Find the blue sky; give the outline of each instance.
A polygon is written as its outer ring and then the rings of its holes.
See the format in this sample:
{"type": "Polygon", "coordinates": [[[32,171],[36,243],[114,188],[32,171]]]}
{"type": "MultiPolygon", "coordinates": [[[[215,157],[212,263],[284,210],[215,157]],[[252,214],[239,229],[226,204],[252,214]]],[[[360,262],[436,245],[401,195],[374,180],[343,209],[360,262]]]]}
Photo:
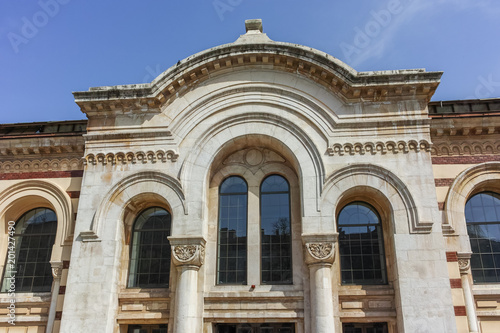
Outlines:
{"type": "Polygon", "coordinates": [[[7,0],[0,2],[0,123],[84,119],[70,92],[97,86],[141,83],[148,82],[181,59],[208,48],[236,40],[244,31],[244,19],[262,18],[264,30],[272,40],[296,43],[312,47],[333,55],[360,71],[417,68],[425,68],[429,71],[444,71],[442,82],[432,100],[445,100],[500,97],[500,2],[496,0],[362,0],[344,1],[322,0],[299,1],[287,0],[233,0],[185,1],[149,0],[136,1],[86,0],[7,0]]]}

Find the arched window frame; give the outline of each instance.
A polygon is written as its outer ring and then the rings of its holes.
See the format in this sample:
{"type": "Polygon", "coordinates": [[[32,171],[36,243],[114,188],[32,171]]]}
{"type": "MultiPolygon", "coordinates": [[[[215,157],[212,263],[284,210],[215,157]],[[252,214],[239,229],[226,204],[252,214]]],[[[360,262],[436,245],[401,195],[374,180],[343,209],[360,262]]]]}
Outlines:
{"type": "MultiPolygon", "coordinates": [[[[289,259],[289,267],[288,272],[283,269],[279,269],[281,278],[277,280],[273,278],[273,270],[271,266],[268,271],[265,269],[264,258],[265,260],[264,249],[263,232],[260,233],[260,240],[261,254],[260,258],[261,262],[261,284],[293,284],[293,269],[292,232],[291,209],[291,189],[290,184],[286,177],[279,174],[274,173],[265,176],[260,183],[259,192],[259,203],[260,219],[259,219],[261,231],[264,217],[262,209],[264,201],[263,199],[263,195],[286,194],[288,207],[287,208],[289,237],[288,243],[289,259]],[[285,181],[287,187],[287,191],[273,192],[264,192],[263,189],[264,183],[272,177],[279,177],[285,181]],[[264,272],[269,271],[270,276],[269,280],[264,278],[264,272]],[[287,274],[289,275],[289,278],[284,278],[287,274]]],[[[282,267],[284,258],[280,254],[279,259],[282,267]]],[[[272,267],[272,257],[270,253],[269,259],[271,259],[269,263],[272,267]]]]}
{"type": "Polygon", "coordinates": [[[6,257],[2,281],[1,291],[5,292],[9,290],[8,281],[12,271],[13,265],[15,265],[15,292],[50,292],[52,285],[53,278],[50,260],[51,260],[53,246],[56,240],[58,224],[57,214],[53,209],[46,207],[37,207],[29,210],[22,214],[17,220],[13,229],[8,230],[9,234],[8,243],[11,247],[6,257]],[[43,211],[43,214],[53,214],[56,219],[48,222],[55,222],[52,232],[26,233],[29,226],[20,231],[21,223],[26,223],[30,220],[25,218],[33,211],[33,216],[37,214],[37,211],[43,211]],[[47,252],[45,258],[38,258],[43,249],[47,252]],[[44,283],[35,287],[35,278],[39,283],[42,278],[44,283]],[[28,262],[29,256],[35,254],[37,258],[31,258],[32,260],[28,262]],[[29,288],[25,287],[25,283],[31,281],[29,288]],[[33,251],[34,244],[37,244],[36,251],[33,251]],[[43,240],[45,247],[40,247],[43,240]],[[33,241],[36,237],[40,237],[37,241],[33,241]],[[24,248],[27,243],[29,248],[24,248]],[[26,251],[26,257],[22,252],[26,251]],[[26,265],[29,263],[35,265],[26,265]],[[30,242],[26,243],[29,238],[30,242]]]}
{"type": "MultiPolygon", "coordinates": [[[[363,200],[357,200],[348,202],[341,206],[337,215],[337,230],[339,233],[339,249],[340,277],[342,285],[388,285],[388,272],[386,260],[387,260],[386,247],[385,243],[383,222],[379,211],[372,205],[368,202],[363,200]],[[365,279],[363,278],[357,281],[361,283],[355,282],[354,277],[351,277],[350,282],[344,282],[343,280],[342,273],[345,267],[350,267],[352,270],[352,260],[348,265],[342,263],[346,260],[342,258],[348,255],[342,253],[342,247],[341,230],[342,224],[340,220],[340,217],[345,208],[352,205],[360,205],[369,209],[374,213],[378,220],[378,224],[372,224],[379,229],[378,240],[379,253],[378,253],[380,265],[380,271],[381,275],[380,279],[373,278],[365,279]]],[[[371,224],[361,223],[359,224],[351,225],[351,227],[363,227],[368,226],[371,224]]],[[[363,252],[361,243],[360,245],[360,256],[363,252]]],[[[349,253],[350,256],[353,253],[349,253]]],[[[371,258],[374,258],[373,254],[371,258]]]]}
{"type": "Polygon", "coordinates": [[[472,250],[471,261],[471,271],[474,283],[479,284],[496,283],[500,283],[500,194],[492,191],[480,191],[470,196],[467,201],[464,208],[464,212],[466,219],[467,232],[472,250]],[[486,211],[485,209],[490,207],[481,206],[481,212],[477,211],[478,207],[471,207],[472,203],[481,195],[481,202],[484,195],[495,198],[493,209],[494,215],[491,210],[486,211]],[[470,232],[474,229],[481,229],[481,232],[487,232],[481,237],[472,237],[470,232]],[[483,221],[478,221],[478,216],[485,213],[483,221]],[[476,209],[476,214],[472,211],[476,209]],[[497,241],[493,241],[496,237],[497,241]]]}
{"type": "MultiPolygon", "coordinates": [[[[142,209],[135,218],[131,228],[131,236],[129,254],[129,271],[127,277],[127,288],[145,288],[149,289],[160,288],[169,288],[170,281],[171,259],[171,248],[170,243],[167,237],[171,235],[172,223],[172,215],[169,210],[159,206],[153,206],[142,209]],[[160,267],[166,264],[168,268],[162,272],[158,273],[160,275],[167,275],[163,280],[167,283],[147,284],[143,284],[137,281],[137,272],[141,264],[140,259],[136,258],[134,254],[135,246],[140,246],[140,244],[136,245],[138,235],[143,229],[137,229],[136,226],[139,221],[140,217],[147,213],[150,209],[158,209],[166,212],[169,218],[167,227],[153,231],[166,231],[167,236],[162,238],[162,244],[156,244],[166,248],[167,255],[163,255],[158,259],[165,261],[160,267]],[[131,262],[137,259],[136,263],[131,262]]],[[[150,259],[143,259],[144,260],[152,260],[150,259]]]]}
{"type": "Polygon", "coordinates": [[[219,185],[218,198],[218,212],[217,235],[217,259],[216,280],[218,285],[236,284],[237,285],[246,284],[248,279],[248,200],[248,183],[242,176],[236,175],[232,175],[225,178],[219,185]],[[242,245],[238,243],[236,246],[238,247],[237,251],[238,255],[236,258],[235,267],[234,271],[235,275],[234,279],[230,279],[229,254],[230,243],[226,243],[222,244],[221,239],[221,230],[222,208],[223,202],[222,197],[237,196],[244,195],[246,196],[244,204],[245,215],[245,233],[244,256],[240,255],[242,245]],[[222,189],[225,182],[226,182],[233,178],[234,179],[238,178],[242,180],[245,185],[245,192],[222,193],[222,189]],[[221,250],[225,244],[227,247],[226,252],[221,250]],[[226,259],[223,265],[222,258],[226,259]],[[226,275],[222,278],[221,273],[226,275]],[[226,256],[222,257],[225,252],[226,256]],[[245,262],[240,262],[242,260],[245,262]]]}

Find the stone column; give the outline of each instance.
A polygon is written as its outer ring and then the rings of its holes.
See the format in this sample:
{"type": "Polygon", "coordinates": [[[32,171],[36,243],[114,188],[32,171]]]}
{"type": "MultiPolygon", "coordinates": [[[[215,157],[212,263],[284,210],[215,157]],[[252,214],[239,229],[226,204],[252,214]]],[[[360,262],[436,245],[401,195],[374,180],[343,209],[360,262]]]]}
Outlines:
{"type": "Polygon", "coordinates": [[[305,259],[310,271],[310,288],[311,332],[320,333],[335,333],[334,310],[331,269],[335,256],[335,246],[337,235],[331,234],[323,234],[321,235],[304,235],[302,236],[305,247],[305,259]]]}
{"type": "Polygon", "coordinates": [[[174,325],[173,333],[199,333],[202,327],[202,317],[199,309],[198,280],[198,273],[200,266],[204,263],[205,247],[205,240],[200,237],[185,237],[171,236],[169,239],[172,249],[172,260],[178,271],[178,276],[175,294],[174,325]]]}
{"type": "Polygon", "coordinates": [[[53,279],[53,285],[51,299],[50,307],[49,309],[48,320],[46,328],[46,333],[52,333],[56,312],[57,300],[59,292],[62,272],[63,262],[51,262],[52,271],[53,279]]]}
{"type": "Polygon", "coordinates": [[[465,301],[466,311],[469,327],[469,333],[475,333],[479,332],[477,318],[475,309],[474,304],[474,300],[471,288],[469,281],[470,265],[470,261],[471,253],[458,253],[458,262],[460,271],[461,281],[465,301]]]}

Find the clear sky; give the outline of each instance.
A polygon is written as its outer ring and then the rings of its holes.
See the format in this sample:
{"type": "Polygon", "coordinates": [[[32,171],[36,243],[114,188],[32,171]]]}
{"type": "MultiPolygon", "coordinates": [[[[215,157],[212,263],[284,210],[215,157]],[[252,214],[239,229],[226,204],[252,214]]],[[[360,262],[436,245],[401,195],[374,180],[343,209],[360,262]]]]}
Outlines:
{"type": "Polygon", "coordinates": [[[500,97],[500,0],[354,0],[350,1],[328,0],[297,1],[293,0],[177,0],[119,0],[5,0],[0,2],[0,123],[85,119],[75,102],[71,92],[86,90],[90,87],[148,82],[181,59],[208,48],[233,41],[245,32],[244,19],[263,18],[264,31],[272,40],[296,43],[312,47],[333,55],[359,71],[422,68],[432,71],[443,71],[444,75],[433,100],[445,100],[500,97]]]}

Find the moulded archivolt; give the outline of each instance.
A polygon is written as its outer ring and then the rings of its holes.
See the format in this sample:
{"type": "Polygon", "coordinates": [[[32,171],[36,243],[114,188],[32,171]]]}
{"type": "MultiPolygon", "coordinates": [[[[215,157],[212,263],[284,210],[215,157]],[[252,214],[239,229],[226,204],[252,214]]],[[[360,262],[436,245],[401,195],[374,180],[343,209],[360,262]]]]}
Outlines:
{"type": "Polygon", "coordinates": [[[8,161],[0,162],[0,172],[5,173],[37,172],[56,171],[83,170],[83,163],[82,159],[78,158],[74,158],[70,159],[65,158],[63,159],[59,159],[27,160],[22,160],[8,161]]]}
{"type": "Polygon", "coordinates": [[[126,152],[108,153],[88,154],[85,156],[84,163],[86,165],[95,165],[99,164],[104,165],[109,164],[116,165],[114,164],[145,163],[150,163],[165,162],[170,161],[175,162],[179,155],[173,150],[158,150],[156,151],[148,151],[126,152]]]}
{"type": "Polygon", "coordinates": [[[477,155],[496,154],[500,153],[500,141],[493,142],[489,141],[484,142],[476,141],[471,142],[451,143],[447,142],[439,143],[435,143],[431,150],[431,154],[436,156],[440,156],[445,155],[445,156],[468,155],[477,155]]]}
{"type": "Polygon", "coordinates": [[[362,142],[350,143],[335,143],[328,148],[328,154],[332,156],[353,155],[358,154],[362,155],[367,154],[375,155],[373,154],[402,153],[408,153],[411,151],[417,152],[423,151],[427,152],[431,151],[431,144],[426,140],[411,140],[407,141],[388,141],[384,142],[380,141],[374,142],[368,142],[360,143],[362,142]]]}

